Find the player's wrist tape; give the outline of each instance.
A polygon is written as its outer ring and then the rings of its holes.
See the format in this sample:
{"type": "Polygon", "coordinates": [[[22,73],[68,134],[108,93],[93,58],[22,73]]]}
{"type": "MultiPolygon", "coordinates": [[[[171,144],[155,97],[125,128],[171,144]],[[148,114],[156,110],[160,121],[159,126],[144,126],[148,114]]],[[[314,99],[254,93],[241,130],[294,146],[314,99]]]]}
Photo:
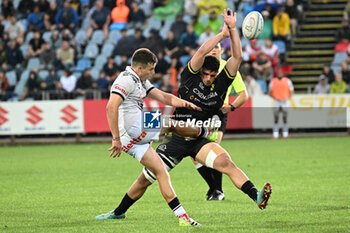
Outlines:
{"type": "Polygon", "coordinates": [[[237,108],[235,107],[234,107],[231,103],[230,106],[231,111],[233,111],[237,108]]]}
{"type": "Polygon", "coordinates": [[[119,141],[120,139],[120,137],[116,137],[112,138],[112,141],[119,141]]]}

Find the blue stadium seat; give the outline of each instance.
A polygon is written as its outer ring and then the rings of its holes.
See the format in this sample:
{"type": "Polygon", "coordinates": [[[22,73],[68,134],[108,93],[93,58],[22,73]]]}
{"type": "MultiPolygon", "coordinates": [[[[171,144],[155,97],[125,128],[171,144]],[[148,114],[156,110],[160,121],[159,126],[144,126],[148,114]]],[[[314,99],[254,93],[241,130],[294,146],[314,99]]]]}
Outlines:
{"type": "Polygon", "coordinates": [[[11,86],[11,87],[16,85],[17,81],[17,76],[15,72],[16,71],[10,71],[5,74],[5,75],[8,80],[9,86],[11,86]]]}
{"type": "Polygon", "coordinates": [[[82,58],[78,60],[77,65],[75,71],[76,72],[83,72],[84,70],[89,68],[90,70],[91,66],[91,62],[90,59],[86,58],[82,58]]]}
{"type": "Polygon", "coordinates": [[[286,46],[284,41],[280,40],[275,40],[277,41],[273,41],[273,45],[274,44],[278,47],[280,54],[284,54],[286,51],[286,46]]]}
{"type": "Polygon", "coordinates": [[[45,42],[49,42],[50,41],[52,32],[51,31],[48,31],[44,32],[44,33],[42,37],[45,42]]]}
{"type": "Polygon", "coordinates": [[[91,69],[90,73],[93,79],[96,80],[99,78],[100,69],[98,69],[94,67],[95,68],[91,69]]]}
{"type": "Polygon", "coordinates": [[[28,44],[24,44],[20,46],[20,49],[22,53],[23,57],[26,57],[28,50],[28,44]]]}
{"type": "Polygon", "coordinates": [[[95,60],[94,68],[98,69],[98,70],[102,69],[104,65],[107,61],[107,57],[102,54],[100,54],[95,60]]]}
{"type": "Polygon", "coordinates": [[[98,45],[101,45],[103,43],[104,35],[103,31],[101,30],[95,30],[92,35],[92,37],[90,41],[90,43],[94,43],[98,45]]]}
{"type": "Polygon", "coordinates": [[[332,65],[341,65],[342,62],[346,60],[348,56],[346,52],[339,52],[334,54],[334,58],[332,62],[332,65]]]}
{"type": "Polygon", "coordinates": [[[86,34],[85,30],[80,30],[76,33],[75,38],[75,40],[77,44],[82,45],[84,45],[86,42],[86,34]]]}
{"type": "Polygon", "coordinates": [[[105,43],[102,48],[102,54],[106,57],[112,56],[111,55],[114,49],[114,45],[111,43],[105,43]]]}
{"type": "Polygon", "coordinates": [[[42,70],[40,72],[39,70],[39,75],[43,80],[47,80],[46,79],[49,75],[49,71],[47,70],[42,70]]]}
{"type": "Polygon", "coordinates": [[[84,57],[94,59],[97,57],[98,53],[99,53],[98,48],[96,44],[90,44],[85,48],[84,57]]]}
{"type": "Polygon", "coordinates": [[[118,55],[116,56],[115,57],[115,61],[118,66],[122,63],[121,58],[122,57],[118,55]]]}
{"type": "Polygon", "coordinates": [[[116,44],[119,40],[121,36],[120,35],[120,31],[116,30],[112,31],[110,31],[108,38],[106,42],[109,43],[116,44]]]}
{"type": "Polygon", "coordinates": [[[19,98],[22,94],[24,89],[25,84],[27,81],[28,80],[30,71],[28,70],[26,70],[22,72],[20,79],[16,86],[15,85],[14,94],[17,95],[19,98]]]}
{"type": "Polygon", "coordinates": [[[26,68],[29,70],[31,70],[35,68],[39,69],[38,68],[40,67],[40,63],[39,58],[34,57],[34,58],[29,59],[28,63],[26,68]]]}
{"type": "Polygon", "coordinates": [[[267,85],[265,80],[259,80],[257,79],[256,81],[260,86],[263,93],[266,94],[267,92],[267,85]]]}
{"type": "Polygon", "coordinates": [[[30,40],[34,37],[34,33],[32,32],[28,32],[26,36],[25,43],[26,44],[28,44],[30,40]]]}

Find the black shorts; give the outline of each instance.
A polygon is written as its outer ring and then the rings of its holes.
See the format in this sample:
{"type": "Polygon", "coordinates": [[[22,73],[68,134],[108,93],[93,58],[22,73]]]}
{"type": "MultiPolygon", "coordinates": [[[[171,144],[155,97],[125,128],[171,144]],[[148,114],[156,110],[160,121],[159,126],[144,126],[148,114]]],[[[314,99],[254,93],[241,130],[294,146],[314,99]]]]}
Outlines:
{"type": "Polygon", "coordinates": [[[220,125],[219,131],[222,131],[224,134],[226,130],[227,120],[227,114],[224,114],[223,117],[220,117],[221,123],[221,127],[220,125]]]}
{"type": "Polygon", "coordinates": [[[199,138],[195,140],[189,140],[179,136],[173,134],[171,141],[167,143],[159,145],[156,150],[157,153],[176,160],[179,162],[184,158],[188,156],[190,156],[194,159],[197,154],[203,146],[211,142],[211,141],[208,140],[204,138],[199,138]]]}

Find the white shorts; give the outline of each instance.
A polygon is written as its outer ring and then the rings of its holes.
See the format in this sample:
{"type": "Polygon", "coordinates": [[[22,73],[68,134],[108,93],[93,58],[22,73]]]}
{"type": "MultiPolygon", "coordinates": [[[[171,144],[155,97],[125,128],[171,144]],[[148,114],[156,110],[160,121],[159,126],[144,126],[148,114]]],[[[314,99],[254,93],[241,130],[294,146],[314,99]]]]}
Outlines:
{"type": "Polygon", "coordinates": [[[289,102],[288,100],[274,100],[274,116],[278,116],[280,111],[281,112],[283,113],[283,116],[286,116],[288,112],[289,102]]]}
{"type": "Polygon", "coordinates": [[[144,156],[149,147],[152,143],[152,141],[158,139],[159,137],[160,132],[158,131],[141,131],[141,133],[136,136],[132,137],[127,133],[124,133],[120,138],[122,146],[122,150],[136,159],[140,162],[144,156]]]}

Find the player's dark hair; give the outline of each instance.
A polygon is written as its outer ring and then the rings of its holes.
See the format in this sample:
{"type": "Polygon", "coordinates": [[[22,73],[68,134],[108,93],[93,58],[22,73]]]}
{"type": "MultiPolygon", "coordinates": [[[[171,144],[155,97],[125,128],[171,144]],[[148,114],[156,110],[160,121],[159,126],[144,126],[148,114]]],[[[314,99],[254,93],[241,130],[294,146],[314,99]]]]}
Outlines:
{"type": "Polygon", "coordinates": [[[202,67],[203,68],[207,70],[218,72],[220,66],[220,62],[219,61],[216,57],[212,56],[206,56],[203,64],[202,67]]]}
{"type": "Polygon", "coordinates": [[[155,64],[159,61],[158,60],[155,54],[148,49],[146,48],[142,48],[135,51],[132,57],[132,60],[131,65],[135,67],[136,66],[140,65],[144,68],[149,64],[155,64]]]}

